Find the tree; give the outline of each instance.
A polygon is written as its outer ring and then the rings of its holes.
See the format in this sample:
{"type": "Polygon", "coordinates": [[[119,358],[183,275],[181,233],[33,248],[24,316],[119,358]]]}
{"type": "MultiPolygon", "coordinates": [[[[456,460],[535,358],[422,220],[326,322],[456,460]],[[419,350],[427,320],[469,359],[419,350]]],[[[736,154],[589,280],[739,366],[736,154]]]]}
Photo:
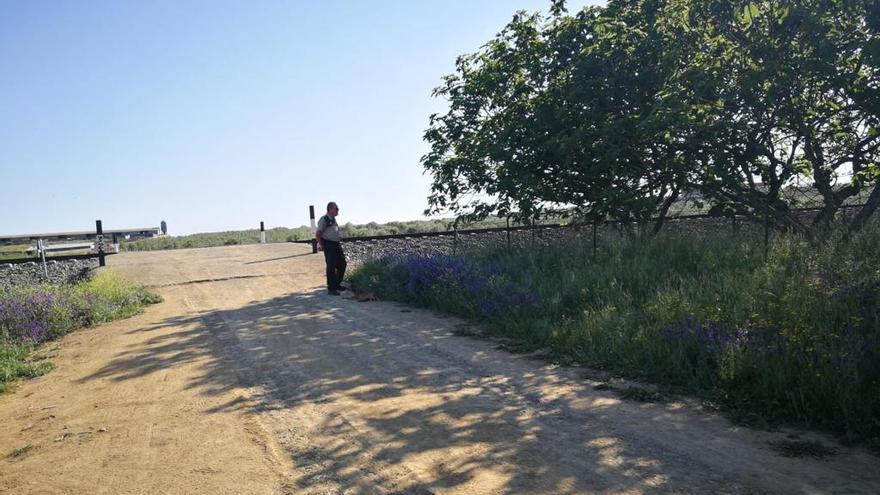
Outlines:
{"type": "MultiPolygon", "coordinates": [[[[709,0],[682,0],[668,3],[669,26],[692,48],[694,56],[669,83],[667,104],[682,111],[698,136],[692,146],[702,150],[695,187],[699,187],[713,202],[717,210],[728,209],[747,215],[771,218],[776,227],[808,232],[826,228],[847,199],[869,187],[877,189],[878,114],[859,102],[878,85],[877,72],[865,66],[865,49],[872,44],[872,36],[864,31],[869,2],[848,0],[736,2],[709,0]],[[814,191],[822,204],[821,210],[810,225],[792,213],[792,208],[800,205],[790,191],[814,191]]],[[[874,211],[868,205],[861,216],[869,216],[874,211]]]]}
{"type": "Polygon", "coordinates": [[[450,111],[442,116],[434,115],[425,136],[433,148],[423,159],[424,168],[434,176],[429,213],[447,209],[470,218],[482,218],[489,214],[512,215],[525,222],[561,209],[586,217],[608,216],[631,220],[647,219],[659,210],[663,215],[679,193],[681,182],[668,167],[675,163],[663,146],[646,137],[640,126],[649,112],[661,79],[655,73],[661,70],[662,47],[652,35],[652,25],[659,9],[655,4],[604,10],[590,7],[573,16],[563,15],[563,4],[557,1],[551,18],[520,13],[480,52],[458,58],[456,73],[445,78],[445,84],[434,93],[449,99],[450,111]]]}
{"type": "Polygon", "coordinates": [[[450,101],[446,115],[433,115],[425,137],[432,147],[421,163],[433,178],[429,212],[447,211],[472,219],[495,213],[528,221],[559,209],[587,218],[609,217],[640,222],[657,217],[656,230],[684,190],[700,190],[718,214],[736,213],[769,220],[774,228],[813,232],[827,228],[846,200],[871,190],[867,205],[851,220],[850,228],[857,231],[880,205],[878,151],[880,147],[878,6],[866,0],[647,0],[611,1],[606,8],[591,7],[569,16],[563,1],[555,0],[549,17],[521,12],[478,53],[458,57],[457,68],[434,93],[450,101]],[[813,192],[823,206],[810,224],[793,212],[800,200],[793,192],[813,192]]]}
{"type": "Polygon", "coordinates": [[[537,60],[541,53],[538,15],[516,14],[508,26],[478,53],[459,57],[456,62],[456,73],[445,77],[444,84],[435,90],[435,94],[449,100],[449,112],[442,116],[432,115],[424,138],[431,144],[431,150],[422,160],[425,169],[433,175],[432,193],[429,198],[430,212],[449,210],[470,220],[482,219],[494,212],[504,216],[513,214],[522,219],[534,218],[540,215],[542,199],[540,180],[529,173],[540,168],[542,160],[527,143],[528,125],[535,117],[531,103],[542,86],[541,73],[543,62],[537,60]]]}

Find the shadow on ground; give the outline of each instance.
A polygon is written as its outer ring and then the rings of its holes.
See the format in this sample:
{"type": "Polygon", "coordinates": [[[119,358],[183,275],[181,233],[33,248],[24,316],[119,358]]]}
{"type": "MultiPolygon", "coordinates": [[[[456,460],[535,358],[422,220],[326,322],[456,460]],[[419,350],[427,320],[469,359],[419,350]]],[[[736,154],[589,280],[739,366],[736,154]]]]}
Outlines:
{"type": "Polygon", "coordinates": [[[260,264],[274,261],[285,260],[307,256],[310,256],[314,253],[308,252],[306,253],[302,253],[286,256],[273,258],[262,260],[248,262],[244,262],[243,265],[247,265],[260,264]]]}
{"type": "MultiPolygon", "coordinates": [[[[297,481],[300,490],[334,480],[349,493],[372,493],[363,480],[391,492],[431,493],[436,489],[455,489],[465,493],[491,486],[494,493],[614,491],[661,492],[687,488],[687,480],[671,479],[659,459],[665,446],[626,439],[604,420],[621,412],[619,402],[601,394],[549,393],[562,380],[543,365],[492,350],[490,344],[454,335],[448,321],[420,311],[402,313],[399,307],[385,303],[359,303],[349,298],[334,298],[318,291],[284,296],[232,310],[220,310],[173,318],[137,331],[157,334],[142,347],[132,348],[83,381],[102,379],[122,381],[173,368],[177,364],[198,359],[207,362],[199,379],[189,385],[211,395],[243,387],[260,392],[204,411],[208,414],[235,410],[274,415],[277,420],[290,422],[283,431],[277,430],[292,460],[306,475],[297,481]],[[156,332],[169,326],[179,330],[172,333],[156,332]]],[[[674,421],[664,417],[664,428],[676,428],[674,421]]],[[[658,417],[668,412],[656,406],[658,417]]]]}

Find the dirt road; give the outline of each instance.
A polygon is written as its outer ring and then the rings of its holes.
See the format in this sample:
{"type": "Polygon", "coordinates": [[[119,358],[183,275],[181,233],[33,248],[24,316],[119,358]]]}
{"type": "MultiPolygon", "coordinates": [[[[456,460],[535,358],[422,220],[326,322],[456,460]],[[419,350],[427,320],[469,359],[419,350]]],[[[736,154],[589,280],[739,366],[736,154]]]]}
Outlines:
{"type": "MultiPolygon", "coordinates": [[[[496,349],[489,341],[453,335],[458,321],[394,304],[332,297],[320,290],[322,259],[303,246],[287,244],[124,254],[109,258],[108,267],[154,288],[166,301],[131,319],[74,333],[49,347],[56,370],[0,398],[0,491],[11,493],[287,493],[305,494],[470,493],[880,493],[880,460],[862,451],[835,445],[838,454],[824,459],[782,457],[767,442],[785,440],[790,432],[760,432],[741,428],[686,403],[646,404],[620,400],[610,392],[596,390],[579,369],[558,367],[496,349]]],[[[800,435],[834,446],[827,437],[800,435]]]]}

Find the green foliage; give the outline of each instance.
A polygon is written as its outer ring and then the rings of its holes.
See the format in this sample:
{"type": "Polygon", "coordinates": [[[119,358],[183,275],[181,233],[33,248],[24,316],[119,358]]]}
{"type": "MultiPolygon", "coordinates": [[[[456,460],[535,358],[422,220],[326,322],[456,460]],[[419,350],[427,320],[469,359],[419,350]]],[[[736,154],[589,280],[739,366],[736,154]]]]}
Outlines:
{"type": "Polygon", "coordinates": [[[0,290],[0,392],[7,390],[17,379],[38,376],[52,369],[50,363],[37,361],[33,356],[33,351],[43,342],[57,338],[79,328],[97,325],[136,314],[146,305],[161,302],[161,297],[148,291],[144,287],[130,282],[113,272],[103,270],[90,279],[73,286],[41,285],[0,290]]]}
{"type": "Polygon", "coordinates": [[[26,446],[12,450],[7,456],[9,458],[16,458],[21,457],[34,450],[39,448],[39,445],[29,444],[26,446]]]}
{"type": "Polygon", "coordinates": [[[7,259],[18,259],[23,258],[29,256],[26,252],[27,248],[31,246],[28,244],[20,244],[16,245],[4,245],[0,246],[0,261],[7,259]]]}
{"type": "MultiPolygon", "coordinates": [[[[256,244],[260,242],[260,232],[257,228],[252,230],[200,233],[182,236],[164,236],[121,243],[121,251],[145,251],[223,246],[251,244],[256,244]]],[[[302,226],[293,229],[280,227],[267,230],[267,242],[287,242],[311,238],[310,228],[302,226]]]]}
{"type": "MultiPolygon", "coordinates": [[[[478,221],[470,222],[445,219],[406,221],[394,221],[381,224],[374,222],[363,224],[346,223],[340,227],[345,237],[356,237],[446,231],[453,229],[456,224],[458,229],[473,228],[493,228],[507,226],[506,218],[491,216],[478,221]]],[[[168,236],[139,240],[121,244],[122,251],[143,251],[256,244],[260,241],[259,230],[245,230],[195,234],[184,236],[168,236]]],[[[268,242],[287,242],[312,239],[309,227],[302,226],[294,229],[282,228],[275,228],[267,231],[268,242]]],[[[561,218],[551,217],[545,221],[557,221],[561,218]]],[[[511,226],[521,225],[514,221],[511,226]]]]}
{"type": "Polygon", "coordinates": [[[40,363],[36,362],[32,362],[29,358],[31,351],[30,346],[10,343],[0,340],[0,393],[9,390],[13,383],[20,378],[31,378],[39,376],[47,372],[51,369],[51,364],[44,362],[40,363]]]}
{"type": "Polygon", "coordinates": [[[89,301],[88,307],[90,315],[79,323],[83,326],[90,326],[129,317],[140,312],[144,306],[162,302],[161,296],[150,291],[138,284],[132,282],[112,271],[101,271],[94,276],[71,289],[72,297],[81,300],[89,301]]]}
{"type": "MultiPolygon", "coordinates": [[[[864,190],[877,190],[876,171],[880,137],[872,133],[880,115],[868,102],[877,96],[878,71],[862,56],[875,37],[863,29],[870,3],[862,0],[725,3],[682,0],[669,2],[670,8],[683,14],[672,18],[663,28],[684,42],[690,53],[669,81],[658,107],[677,116],[676,131],[694,136],[687,145],[700,150],[701,161],[695,169],[698,185],[716,204],[746,214],[769,215],[777,227],[805,232],[827,229],[841,205],[864,190]],[[799,202],[783,194],[783,189],[794,184],[807,187],[821,198],[823,210],[809,225],[789,211],[799,202]]],[[[877,206],[869,199],[870,206],[850,220],[854,231],[861,227],[877,206]]]]}
{"type": "Polygon", "coordinates": [[[566,14],[563,2],[553,2],[549,18],[521,12],[478,52],[457,58],[456,69],[434,93],[450,103],[445,115],[432,115],[425,137],[432,147],[421,162],[433,178],[429,213],[448,211],[469,219],[496,213],[528,220],[562,209],[588,219],[605,217],[641,221],[658,216],[657,231],[672,205],[684,194],[698,190],[718,215],[735,213],[762,219],[767,216],[775,229],[807,232],[826,231],[845,201],[869,190],[868,206],[847,219],[853,231],[862,227],[880,204],[880,104],[876,29],[876,6],[866,0],[799,0],[790,2],[690,0],[611,1],[605,8],[589,7],[573,15],[566,14]],[[821,200],[822,212],[809,224],[790,210],[801,205],[801,198],[785,193],[805,189],[821,200]]]}
{"type": "Polygon", "coordinates": [[[761,243],[720,234],[706,236],[605,239],[594,254],[592,246],[570,243],[534,251],[496,249],[462,258],[444,258],[433,261],[388,259],[364,264],[352,275],[352,284],[384,297],[442,310],[481,322],[488,331],[518,339],[533,348],[549,348],[559,361],[571,361],[661,383],[668,388],[689,391],[722,405],[737,416],[802,422],[841,433],[854,440],[880,443],[880,256],[880,225],[876,221],[848,240],[840,232],[819,249],[795,234],[777,236],[765,260],[761,243]]]}

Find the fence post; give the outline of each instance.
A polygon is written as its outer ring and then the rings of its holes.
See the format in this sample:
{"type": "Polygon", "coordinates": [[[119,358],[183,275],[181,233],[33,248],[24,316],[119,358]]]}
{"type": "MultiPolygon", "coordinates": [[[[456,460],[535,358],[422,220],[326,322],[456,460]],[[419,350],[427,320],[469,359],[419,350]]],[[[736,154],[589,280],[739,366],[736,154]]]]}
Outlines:
{"type": "Polygon", "coordinates": [[[595,257],[597,250],[597,229],[598,219],[594,218],[593,221],[592,225],[593,249],[593,254],[595,257]]]}
{"type": "Polygon", "coordinates": [[[770,223],[769,218],[769,206],[766,212],[765,210],[764,225],[764,256],[765,262],[768,255],[770,223]]]}
{"type": "Polygon", "coordinates": [[[99,264],[100,268],[105,266],[105,257],[103,237],[102,220],[96,220],[96,245],[98,252],[99,264]]]}
{"type": "Polygon", "coordinates": [[[48,283],[49,280],[48,269],[47,267],[44,242],[41,237],[38,241],[38,249],[41,257],[45,276],[48,283]]]}
{"type": "Polygon", "coordinates": [[[264,245],[267,241],[266,234],[263,221],[260,221],[260,243],[264,245]]]}
{"type": "Polygon", "coordinates": [[[315,237],[316,231],[315,214],[314,205],[310,205],[309,208],[310,220],[312,237],[311,241],[312,247],[312,253],[315,254],[318,252],[318,248],[317,241],[315,237]]]}

